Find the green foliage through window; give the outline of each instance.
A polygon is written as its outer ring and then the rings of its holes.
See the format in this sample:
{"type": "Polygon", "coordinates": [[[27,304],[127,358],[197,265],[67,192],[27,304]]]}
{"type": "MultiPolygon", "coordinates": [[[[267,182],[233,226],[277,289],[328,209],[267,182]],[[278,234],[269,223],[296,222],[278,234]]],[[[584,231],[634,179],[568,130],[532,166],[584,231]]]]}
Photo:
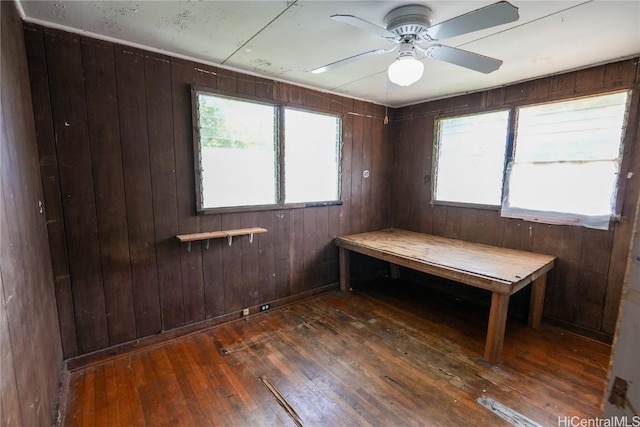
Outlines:
{"type": "Polygon", "coordinates": [[[221,97],[216,97],[201,93],[198,95],[200,144],[205,147],[244,148],[272,143],[273,113],[274,107],[269,105],[253,103],[221,97]]]}

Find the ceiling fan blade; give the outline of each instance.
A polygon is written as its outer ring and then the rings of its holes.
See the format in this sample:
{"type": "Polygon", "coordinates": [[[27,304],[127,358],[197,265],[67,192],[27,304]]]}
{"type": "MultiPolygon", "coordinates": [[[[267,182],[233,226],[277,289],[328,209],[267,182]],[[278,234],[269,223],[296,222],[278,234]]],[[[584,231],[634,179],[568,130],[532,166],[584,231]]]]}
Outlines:
{"type": "Polygon", "coordinates": [[[339,22],[345,23],[355,27],[369,32],[384,38],[388,40],[393,42],[401,40],[400,36],[379,26],[352,15],[332,15],[331,18],[339,22]]]}
{"type": "Polygon", "coordinates": [[[433,41],[440,40],[496,26],[516,21],[519,19],[518,9],[506,1],[502,1],[476,10],[429,27],[426,31],[428,37],[433,41]]]}
{"type": "Polygon", "coordinates": [[[492,58],[456,48],[440,45],[433,45],[425,49],[422,49],[427,56],[434,59],[450,63],[483,73],[488,74],[500,68],[502,61],[497,59],[492,58]]]}
{"type": "Polygon", "coordinates": [[[329,64],[323,66],[315,69],[310,72],[317,74],[325,72],[348,64],[360,60],[369,56],[378,55],[390,52],[390,51],[394,49],[389,50],[381,49],[377,49],[352,56],[329,64]]]}

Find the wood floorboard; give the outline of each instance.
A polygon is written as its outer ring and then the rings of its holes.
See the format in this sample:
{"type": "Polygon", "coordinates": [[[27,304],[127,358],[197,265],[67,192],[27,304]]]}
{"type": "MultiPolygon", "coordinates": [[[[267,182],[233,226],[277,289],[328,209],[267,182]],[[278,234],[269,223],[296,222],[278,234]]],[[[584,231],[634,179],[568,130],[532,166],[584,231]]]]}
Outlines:
{"type": "Polygon", "coordinates": [[[528,328],[524,319],[508,319],[502,363],[494,367],[481,359],[488,315],[487,307],[443,296],[429,287],[386,279],[362,286],[347,294],[334,291],[213,328],[146,349],[141,349],[71,373],[64,426],[293,426],[297,425],[259,378],[264,375],[300,417],[304,426],[429,426],[512,425],[478,403],[477,398],[490,397],[545,427],[558,425],[558,417],[575,416],[585,419],[599,416],[611,347],[543,323],[541,330],[528,328]]]}

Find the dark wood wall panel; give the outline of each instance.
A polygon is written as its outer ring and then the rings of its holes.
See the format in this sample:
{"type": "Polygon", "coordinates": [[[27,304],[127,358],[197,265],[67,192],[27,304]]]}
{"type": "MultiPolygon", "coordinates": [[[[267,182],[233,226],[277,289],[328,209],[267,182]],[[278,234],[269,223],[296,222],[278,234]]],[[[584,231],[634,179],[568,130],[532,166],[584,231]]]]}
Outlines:
{"type": "Polygon", "coordinates": [[[629,60],[478,93],[406,107],[394,112],[395,116],[392,142],[395,146],[392,223],[398,227],[477,242],[558,255],[558,262],[550,277],[545,304],[545,316],[577,331],[605,340],[610,339],[614,331],[630,238],[632,230],[630,220],[614,224],[610,231],[593,230],[579,227],[547,225],[500,217],[498,211],[469,208],[431,205],[432,156],[435,120],[438,115],[472,113],[489,109],[549,101],[627,88],[634,89],[624,146],[624,152],[618,198],[622,205],[622,218],[633,218],[635,201],[640,190],[637,179],[626,179],[627,174],[631,172],[636,175],[640,166],[638,151],[638,124],[639,82],[636,62],[629,60]]]}
{"type": "Polygon", "coordinates": [[[316,285],[320,285],[326,283],[331,283],[328,278],[328,266],[331,254],[326,249],[334,244],[333,243],[329,231],[329,207],[316,208],[316,230],[314,234],[317,234],[317,238],[315,251],[316,257],[316,270],[315,274],[316,280],[316,285]]]}
{"type": "Polygon", "coordinates": [[[62,345],[65,355],[78,355],[78,346],[73,309],[72,296],[63,218],[61,190],[59,184],[59,174],[49,93],[49,89],[43,35],[41,31],[25,31],[25,39],[31,48],[28,52],[29,74],[33,93],[41,94],[45,102],[33,104],[34,115],[36,121],[38,150],[40,159],[40,172],[42,180],[44,203],[46,207],[48,233],[52,267],[53,266],[56,299],[61,335],[62,345]]]}
{"type": "MultiPolygon", "coordinates": [[[[223,272],[220,268],[223,262],[223,244],[228,243],[221,239],[209,241],[209,248],[203,252],[203,280],[205,304],[205,317],[210,318],[222,315],[226,312],[224,305],[225,300],[224,287],[223,272]]],[[[223,229],[221,223],[221,216],[219,215],[208,215],[202,219],[202,225],[204,230],[219,230],[223,229]]]]}
{"type": "Polygon", "coordinates": [[[146,122],[149,134],[149,166],[151,178],[156,261],[158,282],[159,308],[162,329],[171,329],[184,323],[181,271],[179,246],[175,244],[174,237],[178,232],[177,190],[175,148],[173,142],[173,131],[172,108],[167,107],[172,105],[171,64],[168,57],[145,52],[144,65],[144,72],[147,103],[147,118],[146,122]]]}
{"type": "Polygon", "coordinates": [[[132,281],[136,286],[120,289],[117,296],[119,303],[127,307],[135,337],[142,337],[161,330],[155,247],[155,238],[150,163],[148,126],[140,125],[147,120],[144,60],[143,52],[135,49],[116,48],[113,52],[116,68],[117,98],[120,129],[120,141],[122,148],[122,170],[124,181],[124,206],[120,207],[118,214],[126,213],[128,236],[123,243],[128,246],[132,281]]]}
{"type": "Polygon", "coordinates": [[[361,175],[362,183],[361,187],[362,195],[361,199],[362,201],[360,212],[360,217],[366,217],[367,213],[371,212],[372,206],[371,193],[372,189],[371,182],[372,157],[373,151],[373,127],[370,122],[373,118],[373,104],[369,103],[365,103],[363,112],[364,118],[362,141],[371,141],[371,143],[363,143],[362,152],[362,171],[361,175]]]}
{"type": "Polygon", "coordinates": [[[302,267],[303,271],[302,278],[302,290],[308,290],[314,287],[318,269],[316,257],[317,253],[316,251],[317,245],[316,236],[317,228],[317,208],[311,208],[299,212],[303,212],[302,219],[303,223],[302,227],[303,235],[303,242],[302,251],[303,257],[302,267]]]}
{"type": "Polygon", "coordinates": [[[275,265],[276,270],[275,283],[275,294],[276,298],[283,298],[289,296],[292,288],[291,283],[290,260],[295,254],[290,252],[291,226],[291,211],[287,210],[275,211],[275,221],[273,233],[274,237],[275,265]]]}
{"type": "Polygon", "coordinates": [[[123,161],[120,143],[120,127],[116,89],[116,68],[113,49],[108,45],[84,40],[81,44],[85,83],[90,147],[91,153],[99,237],[99,246],[103,275],[103,281],[109,338],[109,342],[121,343],[136,338],[136,333],[132,293],[131,266],[127,241],[128,232],[125,199],[125,182],[123,178],[123,161]]]}
{"type": "MultiPolygon", "coordinates": [[[[326,282],[331,283],[337,282],[339,278],[338,252],[337,247],[333,244],[334,238],[340,235],[340,218],[341,214],[340,210],[341,206],[333,206],[329,208],[328,215],[328,220],[329,226],[328,231],[328,235],[323,241],[325,246],[326,256],[325,260],[326,264],[326,282]]],[[[372,223],[372,229],[384,228],[384,227],[388,226],[388,219],[385,215],[384,219],[372,223]]],[[[382,219],[385,211],[382,208],[378,214],[382,219]]],[[[384,183],[379,186],[384,188],[384,183]]],[[[388,198],[387,194],[384,199],[388,198]]]]}
{"type": "Polygon", "coordinates": [[[304,271],[304,211],[300,210],[294,210],[290,212],[289,219],[290,228],[289,247],[288,251],[289,257],[289,268],[291,289],[289,294],[301,293],[304,289],[304,280],[305,276],[304,271]]]}
{"type": "Polygon", "coordinates": [[[260,217],[257,223],[259,223],[270,232],[254,236],[258,243],[253,242],[258,248],[258,276],[257,280],[259,295],[258,301],[272,301],[276,299],[276,279],[275,248],[275,221],[276,211],[260,212],[260,217]]]}
{"type": "MultiPolygon", "coordinates": [[[[13,2],[1,2],[0,91],[0,157],[2,161],[0,172],[0,325],[0,426],[44,426],[53,424],[62,370],[63,355],[56,313],[55,289],[47,233],[46,217],[41,208],[43,193],[37,148],[34,112],[32,105],[24,35],[20,16],[13,2]]],[[[50,127],[44,126],[43,132],[50,131],[50,127]]],[[[35,73],[41,75],[42,68],[35,73]]]]}
{"type": "Polygon", "coordinates": [[[356,233],[361,232],[363,228],[362,224],[363,220],[361,213],[362,206],[364,201],[362,196],[363,194],[362,183],[363,179],[362,175],[363,169],[363,146],[364,124],[365,120],[364,113],[364,106],[362,101],[354,101],[353,116],[351,124],[352,141],[351,160],[351,186],[350,193],[353,197],[350,204],[351,216],[350,233],[356,233]]]}
{"type": "MultiPolygon", "coordinates": [[[[240,238],[236,238],[235,246],[240,246],[242,263],[242,267],[241,274],[239,278],[243,288],[243,307],[250,307],[255,306],[265,301],[263,296],[260,291],[259,275],[259,252],[258,254],[260,235],[255,235],[252,242],[248,237],[240,238]]],[[[242,214],[241,221],[244,224],[262,224],[262,214],[252,212],[242,214]]]]}
{"type": "MultiPolygon", "coordinates": [[[[237,243],[230,246],[223,246],[223,253],[221,269],[223,273],[223,281],[225,309],[225,313],[237,311],[243,308],[242,269],[242,245],[237,243]]],[[[236,215],[223,215],[221,223],[222,229],[233,229],[242,228],[240,218],[236,215]]]]}
{"type": "Polygon", "coordinates": [[[354,112],[354,104],[353,100],[348,100],[342,104],[342,137],[343,137],[341,154],[342,158],[341,163],[342,167],[341,172],[341,192],[343,200],[347,200],[343,205],[341,210],[342,214],[340,217],[340,235],[348,235],[351,231],[351,214],[352,216],[351,204],[344,195],[351,195],[352,181],[352,157],[354,156],[353,149],[353,132],[354,114],[348,114],[354,112]]]}
{"type": "Polygon", "coordinates": [[[82,286],[72,286],[74,317],[76,321],[79,353],[94,351],[109,345],[104,292],[97,217],[87,113],[87,100],[84,84],[84,74],[79,37],[53,34],[46,34],[45,39],[45,51],[50,89],[51,108],[54,126],[56,151],[58,158],[60,190],[62,201],[70,276],[80,282],[82,286]]]}
{"type": "MultiPolygon", "coordinates": [[[[53,207],[51,220],[57,221],[51,246],[69,255],[52,263],[56,277],[66,277],[58,303],[65,357],[72,357],[188,325],[230,315],[239,315],[241,310],[284,298],[288,301],[338,283],[338,253],[332,241],[337,235],[389,226],[392,146],[387,141],[389,130],[383,123],[384,107],[141,50],[26,24],[31,73],[36,82],[33,101],[41,115],[38,121],[41,161],[48,166],[45,186],[47,208],[53,207]],[[343,118],[342,205],[205,215],[196,215],[191,86],[205,86],[229,95],[246,95],[339,114],[343,118]],[[269,233],[234,238],[231,247],[224,239],[193,243],[189,251],[174,238],[178,234],[257,226],[267,228],[269,233]]],[[[371,263],[354,261],[354,273],[371,271],[371,263]]]]}
{"type": "MultiPolygon", "coordinates": [[[[195,191],[192,189],[195,181],[191,105],[191,86],[194,82],[195,75],[193,62],[172,59],[171,64],[172,96],[173,100],[173,131],[176,161],[177,194],[178,222],[178,232],[183,235],[200,231],[200,218],[195,213],[195,191]]],[[[200,245],[193,245],[192,251],[187,251],[184,245],[180,249],[180,263],[182,275],[182,282],[184,317],[184,324],[204,319],[204,293],[202,269],[202,255],[200,245]]]]}

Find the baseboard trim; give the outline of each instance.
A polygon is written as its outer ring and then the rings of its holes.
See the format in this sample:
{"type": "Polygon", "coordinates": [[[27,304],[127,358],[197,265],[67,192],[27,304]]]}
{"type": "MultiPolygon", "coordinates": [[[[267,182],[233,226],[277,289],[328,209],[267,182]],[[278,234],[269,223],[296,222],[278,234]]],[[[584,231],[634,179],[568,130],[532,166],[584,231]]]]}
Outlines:
{"type": "Polygon", "coordinates": [[[598,341],[605,344],[612,345],[613,341],[613,336],[609,334],[599,331],[583,327],[569,322],[548,317],[544,317],[545,322],[547,322],[552,325],[556,326],[580,336],[598,341]]]}
{"type": "MultiPolygon", "coordinates": [[[[67,359],[65,363],[65,370],[69,373],[103,363],[127,354],[143,351],[162,345],[172,340],[194,334],[215,326],[244,318],[241,310],[182,326],[156,334],[113,346],[86,354],[67,359]]],[[[294,303],[313,296],[339,288],[339,283],[333,283],[272,301],[266,301],[259,305],[249,307],[249,316],[259,314],[261,305],[268,304],[273,309],[294,303]]]]}

